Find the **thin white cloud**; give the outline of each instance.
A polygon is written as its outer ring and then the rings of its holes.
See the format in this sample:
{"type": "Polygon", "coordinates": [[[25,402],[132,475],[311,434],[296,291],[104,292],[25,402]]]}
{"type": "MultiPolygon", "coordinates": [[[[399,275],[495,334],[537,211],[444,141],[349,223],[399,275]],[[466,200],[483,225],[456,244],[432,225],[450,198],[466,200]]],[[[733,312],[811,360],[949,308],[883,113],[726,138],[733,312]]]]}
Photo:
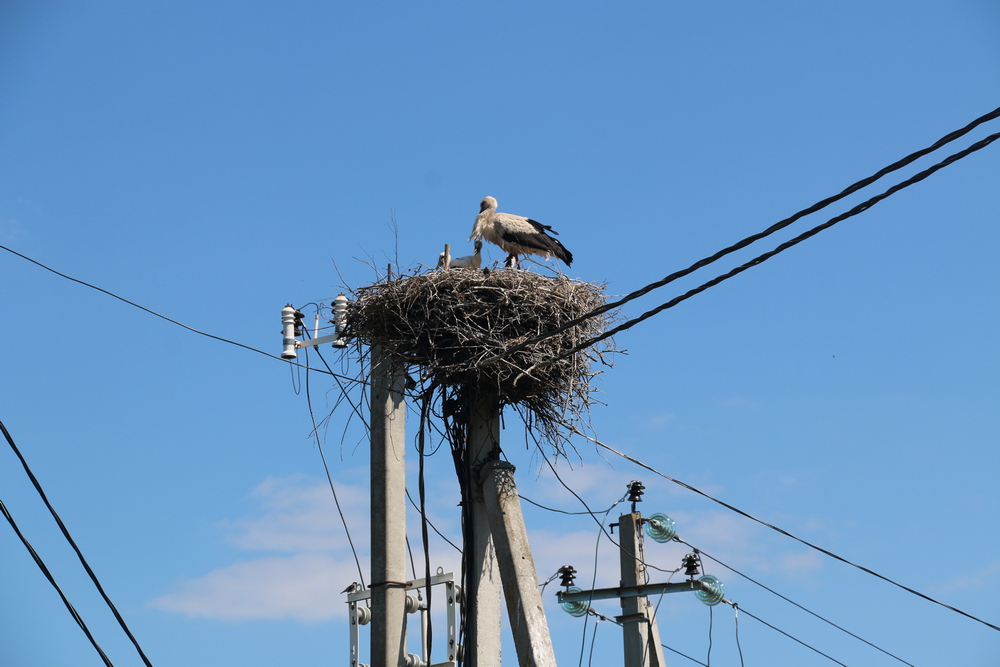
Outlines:
{"type": "MultiPolygon", "coordinates": [[[[269,556],[241,561],[179,583],[174,590],[149,602],[152,607],[193,617],[229,620],[269,619],[294,619],[309,622],[325,620],[343,612],[343,588],[360,577],[327,482],[301,476],[266,479],[252,491],[251,497],[259,502],[260,511],[257,516],[220,524],[229,534],[230,542],[243,551],[291,552],[291,555],[269,556]]],[[[368,491],[363,487],[338,484],[337,491],[341,506],[349,522],[363,571],[367,571],[368,527],[366,518],[368,491]]]]}
{"type": "MultiPolygon", "coordinates": [[[[326,482],[302,476],[265,479],[250,495],[260,504],[257,515],[221,524],[233,545],[244,552],[268,552],[177,583],[176,588],[148,603],[154,608],[195,617],[236,621],[258,619],[290,619],[306,622],[324,621],[344,614],[342,589],[360,577],[326,482]]],[[[822,561],[814,552],[776,550],[763,529],[729,512],[674,514],[680,538],[744,571],[809,577],[822,567],[822,561]]],[[[577,584],[582,588],[615,586],[620,578],[619,550],[603,536],[598,550],[598,525],[583,516],[584,523],[575,522],[530,531],[534,562],[541,582],[563,565],[571,565],[578,570],[577,584]]],[[[362,571],[368,574],[368,488],[338,484],[338,497],[352,527],[353,542],[359,550],[362,571]]],[[[665,581],[691,547],[677,543],[660,544],[647,539],[646,556],[652,581],[665,581]]],[[[578,492],[608,485],[608,476],[620,477],[599,463],[570,468],[564,465],[560,472],[578,492]]],[[[460,573],[460,555],[438,538],[431,537],[431,568],[460,573]]],[[[423,577],[424,559],[419,543],[419,522],[411,510],[409,531],[413,548],[415,578],[423,577]]],[[[457,517],[438,517],[435,521],[458,542],[457,517]]],[[[724,569],[705,558],[706,573],[724,575],[724,569]]],[[[613,510],[606,523],[611,523],[630,508],[624,503],[613,510]]],[[[534,486],[533,490],[558,486],[553,482],[534,486]]],[[[561,501],[574,502],[564,493],[561,501]]],[[[543,471],[541,477],[551,476],[551,472],[543,471]]],[[[555,602],[547,597],[547,608],[555,602]]]]}
{"type": "Polygon", "coordinates": [[[1000,561],[995,561],[985,566],[972,571],[959,574],[939,585],[934,586],[931,590],[936,594],[963,592],[974,588],[983,589],[1000,579],[1000,561]]]}
{"type": "Polygon", "coordinates": [[[181,582],[177,590],[153,600],[149,606],[167,611],[182,613],[192,617],[235,621],[257,619],[292,619],[309,622],[328,620],[343,613],[343,588],[357,577],[355,563],[320,553],[303,553],[288,557],[274,557],[241,562],[215,570],[201,577],[181,582]]]}
{"type": "MultiPolygon", "coordinates": [[[[263,514],[254,518],[222,523],[231,533],[229,540],[240,548],[248,550],[268,550],[288,552],[311,551],[335,551],[349,547],[340,516],[328,485],[302,476],[269,478],[255,488],[251,496],[259,500],[263,514]]],[[[367,488],[337,484],[337,495],[357,548],[367,548],[367,522],[356,519],[367,516],[368,492],[367,488]]]]}

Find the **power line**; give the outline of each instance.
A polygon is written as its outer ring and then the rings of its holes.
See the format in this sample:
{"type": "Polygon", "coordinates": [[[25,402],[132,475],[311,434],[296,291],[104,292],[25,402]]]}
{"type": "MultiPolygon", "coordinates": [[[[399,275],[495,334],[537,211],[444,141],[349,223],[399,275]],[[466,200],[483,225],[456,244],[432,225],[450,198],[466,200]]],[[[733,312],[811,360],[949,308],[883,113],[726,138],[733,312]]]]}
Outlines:
{"type": "MultiPolygon", "coordinates": [[[[772,589],[731,566],[708,554],[703,549],[698,549],[700,555],[707,557],[754,584],[822,621],[839,630],[896,660],[911,667],[915,667],[914,665],[850,631],[772,589]]],[[[692,548],[696,548],[685,541],[678,538],[674,538],[679,542],[684,544],[692,548]]]]}
{"type": "MultiPolygon", "coordinates": [[[[591,346],[616,334],[629,329],[645,320],[753,267],[796,245],[844,220],[862,213],[881,201],[901,190],[923,180],[939,170],[989,145],[1000,137],[1000,133],[995,133],[948,157],[936,164],[893,186],[882,193],[873,197],[845,212],[756,257],[748,262],[640,315],[551,358],[536,364],[523,372],[526,376],[539,366],[556,362],[591,346]]],[[[543,334],[541,338],[546,337],[551,334],[543,334]]]]}
{"type": "Polygon", "coordinates": [[[74,619],[83,631],[92,645],[98,653],[107,667],[114,667],[110,660],[98,644],[82,618],[68,599],[39,555],[21,532],[5,505],[0,500],[0,511],[6,519],[48,581],[53,586],[74,619]]]}
{"type": "Polygon", "coordinates": [[[32,472],[5,425],[0,420],[0,430],[17,457],[44,504],[53,517],[65,538],[72,548],[103,599],[110,609],[121,627],[134,646],[146,667],[152,667],[152,665],[116,607],[106,593],[100,582],[88,563],[63,522],[49,501],[40,484],[32,472]]]}
{"type": "MultiPolygon", "coordinates": [[[[181,327],[196,334],[221,342],[236,346],[291,365],[302,367],[302,365],[290,360],[283,359],[279,356],[239,342],[199,330],[118,295],[108,290],[63,273],[32,258],[6,246],[0,245],[0,250],[4,250],[56,275],[86,287],[93,289],[154,316],[181,327]]],[[[317,372],[327,373],[339,379],[366,385],[364,380],[336,374],[331,371],[324,371],[320,369],[312,369],[317,372]]]]}
{"type": "MultiPolygon", "coordinates": [[[[755,615],[749,612],[740,605],[739,609],[752,618],[785,636],[790,639],[826,658],[831,661],[843,666],[848,667],[845,663],[839,661],[825,653],[786,632],[767,622],[755,615]]],[[[730,603],[735,609],[738,606],[734,603],[730,603]]]]}
{"type": "Polygon", "coordinates": [[[796,541],[829,557],[851,566],[925,600],[950,610],[999,632],[1000,627],[977,617],[969,613],[935,599],[923,593],[895,581],[864,566],[855,563],[824,548],[802,539],[787,531],[754,516],[732,505],[714,497],[701,490],[661,472],[649,465],[581,432],[571,425],[570,430],[589,440],[595,444],[642,468],[667,480],[702,496],[742,516],[796,541]]]}
{"type": "Polygon", "coordinates": [[[698,261],[686,268],[675,272],[658,281],[649,284],[624,296],[620,299],[589,312],[554,329],[542,333],[510,348],[501,354],[486,360],[482,363],[492,363],[517,351],[567,330],[589,319],[613,310],[654,290],[667,285],[753,243],[787,227],[803,217],[818,211],[864,188],[885,176],[910,164],[922,157],[965,135],[984,123],[1000,117],[1000,107],[969,123],[965,126],[946,135],[926,148],[920,149],[880,170],[874,174],[849,186],[839,193],[818,202],[778,222],[763,230],[698,261]]]}

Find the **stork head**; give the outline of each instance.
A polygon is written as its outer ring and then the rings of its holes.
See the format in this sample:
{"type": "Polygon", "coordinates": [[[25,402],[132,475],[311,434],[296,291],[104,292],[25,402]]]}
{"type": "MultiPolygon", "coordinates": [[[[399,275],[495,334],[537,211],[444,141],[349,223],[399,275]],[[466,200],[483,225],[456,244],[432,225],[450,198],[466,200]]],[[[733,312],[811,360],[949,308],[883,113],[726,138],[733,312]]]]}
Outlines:
{"type": "Polygon", "coordinates": [[[496,211],[497,201],[492,196],[487,196],[482,201],[480,205],[480,212],[477,217],[474,226],[470,239],[482,238],[483,235],[488,225],[487,221],[490,215],[496,211]]]}
{"type": "Polygon", "coordinates": [[[496,199],[491,196],[487,196],[481,201],[480,208],[480,213],[488,211],[492,212],[496,210],[498,204],[496,199]]]}

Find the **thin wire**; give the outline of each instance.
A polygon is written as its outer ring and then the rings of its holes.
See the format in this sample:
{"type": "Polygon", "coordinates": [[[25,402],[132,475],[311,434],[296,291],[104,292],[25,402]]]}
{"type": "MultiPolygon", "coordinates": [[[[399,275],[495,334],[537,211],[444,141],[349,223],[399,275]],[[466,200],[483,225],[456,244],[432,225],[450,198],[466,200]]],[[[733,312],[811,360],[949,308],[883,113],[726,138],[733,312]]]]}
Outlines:
{"type": "MultiPolygon", "coordinates": [[[[353,412],[360,420],[367,434],[369,427],[365,420],[364,415],[356,404],[352,401],[348,392],[344,387],[341,380],[342,377],[332,371],[330,364],[326,361],[317,345],[316,348],[316,353],[326,367],[328,372],[336,382],[343,398],[351,407],[353,412]]],[[[306,353],[308,356],[308,348],[306,348],[306,353]]]]}
{"type": "MultiPolygon", "coordinates": [[[[109,296],[196,334],[221,342],[236,346],[294,366],[303,366],[298,363],[236,341],[202,331],[166,316],[103,288],[65,274],[30,257],[1,244],[0,249],[6,251],[56,275],[109,296]]],[[[367,381],[336,374],[330,372],[330,374],[343,380],[364,385],[367,381]]],[[[328,372],[320,369],[312,369],[316,372],[324,373],[328,372]]]]}
{"type": "MultiPolygon", "coordinates": [[[[709,667],[709,666],[697,659],[692,657],[665,644],[661,643],[661,647],[704,667],[709,667]]],[[[596,616],[598,619],[611,622],[623,628],[623,624],[613,618],[607,617],[599,613],[592,608],[588,609],[589,614],[596,616]]]]}
{"type": "Polygon", "coordinates": [[[592,667],[593,662],[593,654],[595,646],[596,640],[596,635],[599,624],[599,621],[595,621],[592,636],[590,651],[588,659],[588,667],[592,667]]]}
{"type": "Polygon", "coordinates": [[[829,557],[851,566],[925,600],[943,607],[984,625],[996,631],[1000,631],[1000,627],[959,609],[939,601],[925,594],[897,582],[868,568],[853,562],[830,551],[798,537],[787,531],[760,519],[736,507],[714,497],[688,484],[663,473],[648,465],[618,450],[583,433],[571,425],[571,430],[599,446],[644,469],[716,503],[725,508],[794,540],[829,557]]]}
{"type": "Polygon", "coordinates": [[[308,348],[306,354],[306,363],[305,384],[307,403],[313,428],[313,434],[315,438],[329,485],[351,549],[358,569],[359,578],[362,588],[366,587],[363,573],[359,558],[351,536],[350,531],[341,507],[339,501],[322,445],[322,439],[319,434],[312,405],[310,387],[310,368],[308,364],[308,348]]]}
{"type": "Polygon", "coordinates": [[[538,367],[556,362],[628,329],[666,310],[759,264],[827,229],[844,220],[862,213],[881,201],[901,190],[925,179],[937,171],[989,145],[1000,137],[1000,133],[995,133],[975,143],[961,151],[899,183],[845,212],[756,257],[748,262],[646,312],[555,356],[535,364],[523,373],[528,374],[538,367]]]}
{"type": "MultiPolygon", "coordinates": [[[[850,631],[783,595],[727,564],[701,550],[701,555],[709,557],[710,559],[785,601],[806,612],[818,619],[889,656],[906,665],[912,667],[916,666],[850,631]]],[[[674,538],[679,542],[693,548],[695,548],[685,541],[679,538],[674,538]]]]}
{"type": "Polygon", "coordinates": [[[785,636],[790,639],[826,658],[844,667],[848,665],[837,660],[816,648],[802,641],[747,611],[745,608],[741,607],[744,613],[752,618],[785,636]]]}
{"type": "MultiPolygon", "coordinates": [[[[604,523],[597,518],[598,513],[591,510],[584,499],[572,489],[561,477],[556,470],[554,465],[549,459],[537,439],[535,437],[535,445],[541,455],[561,485],[580,501],[587,510],[584,514],[590,515],[600,527],[604,535],[608,538],[610,542],[621,550],[626,550],[623,546],[611,536],[605,528],[604,523]]],[[[659,571],[665,573],[673,573],[677,570],[669,570],[659,567],[632,553],[633,558],[642,563],[644,567],[659,571]]],[[[625,500],[629,493],[626,493],[610,507],[606,510],[605,515],[609,514],[612,509],[625,500]]],[[[567,425],[570,430],[580,433],[573,425],[567,425]]]]}
{"type": "MultiPolygon", "coordinates": [[[[427,523],[438,535],[440,537],[457,551],[462,554],[462,550],[447,537],[428,519],[427,523]]],[[[415,510],[419,513],[420,509],[419,505],[413,499],[408,489],[406,491],[407,498],[415,510]]]]}
{"type": "Polygon", "coordinates": [[[607,515],[617,504],[620,504],[621,500],[617,501],[610,507],[606,510],[597,512],[591,511],[573,512],[556,508],[552,508],[532,500],[518,493],[520,499],[542,509],[555,513],[573,516],[579,516],[601,514],[607,515]]]}
{"type": "Polygon", "coordinates": [[[409,556],[412,578],[415,579],[417,578],[415,567],[415,562],[411,545],[408,535],[405,536],[405,542],[406,546],[409,556]]]}
{"type": "Polygon", "coordinates": [[[110,660],[98,644],[82,618],[68,599],[39,555],[21,532],[2,500],[0,500],[0,511],[7,520],[16,534],[46,578],[55,589],[66,607],[76,622],[83,631],[92,645],[98,653],[107,667],[114,667],[110,660]]]}
{"type": "Polygon", "coordinates": [[[739,633],[739,608],[737,604],[733,602],[732,606],[734,610],[735,638],[740,660],[741,667],[745,667],[744,659],[740,642],[739,633]]]}
{"type": "Polygon", "coordinates": [[[547,331],[510,348],[500,354],[481,363],[492,363],[515,352],[576,326],[584,321],[615,309],[650,292],[673,282],[728,255],[789,226],[803,217],[818,211],[873,183],[881,178],[910,164],[922,157],[965,135],[980,125],[996,118],[1000,117],[1000,107],[972,121],[965,126],[946,135],[926,148],[921,149],[891,164],[868,177],[856,182],[837,194],[822,200],[774,224],[761,232],[750,236],[732,245],[696,262],[687,268],[673,273],[662,279],[630,293],[617,301],[607,304],[551,330],[547,331]]]}
{"type": "Polygon", "coordinates": [[[710,617],[709,621],[708,636],[708,646],[706,664],[710,667],[712,646],[713,646],[712,633],[714,623],[714,619],[713,606],[708,607],[710,617]]]}
{"type": "Polygon", "coordinates": [[[48,510],[55,520],[63,535],[74,551],[91,580],[123,630],[137,651],[144,664],[148,667],[152,667],[152,665],[116,607],[106,593],[100,582],[58,514],[50,503],[39,482],[32,472],[5,425],[0,420],[0,429],[12,450],[20,461],[28,477],[48,510]]]}

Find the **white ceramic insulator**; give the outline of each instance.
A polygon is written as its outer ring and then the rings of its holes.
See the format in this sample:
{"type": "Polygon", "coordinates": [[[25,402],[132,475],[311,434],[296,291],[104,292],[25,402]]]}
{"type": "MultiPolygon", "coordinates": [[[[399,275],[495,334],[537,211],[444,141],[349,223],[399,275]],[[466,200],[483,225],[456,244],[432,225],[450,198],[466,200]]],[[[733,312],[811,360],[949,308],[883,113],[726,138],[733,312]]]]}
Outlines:
{"type": "Polygon", "coordinates": [[[411,614],[421,610],[423,607],[421,600],[417,596],[413,595],[407,595],[406,599],[405,608],[407,613],[411,614]]]}
{"type": "MultiPolygon", "coordinates": [[[[347,298],[344,294],[339,294],[333,301],[333,322],[335,326],[335,330],[338,335],[342,334],[346,326],[346,315],[347,307],[349,302],[347,298]]],[[[346,347],[347,343],[344,339],[339,339],[333,342],[333,347],[346,347]]]]}
{"type": "Polygon", "coordinates": [[[366,606],[358,605],[357,610],[358,625],[367,625],[371,620],[372,616],[372,612],[370,608],[366,606]]]}
{"type": "Polygon", "coordinates": [[[296,339],[295,336],[295,328],[296,320],[295,316],[296,310],[293,306],[288,305],[282,309],[283,350],[282,353],[282,359],[294,359],[298,357],[295,348],[296,339]]]}

